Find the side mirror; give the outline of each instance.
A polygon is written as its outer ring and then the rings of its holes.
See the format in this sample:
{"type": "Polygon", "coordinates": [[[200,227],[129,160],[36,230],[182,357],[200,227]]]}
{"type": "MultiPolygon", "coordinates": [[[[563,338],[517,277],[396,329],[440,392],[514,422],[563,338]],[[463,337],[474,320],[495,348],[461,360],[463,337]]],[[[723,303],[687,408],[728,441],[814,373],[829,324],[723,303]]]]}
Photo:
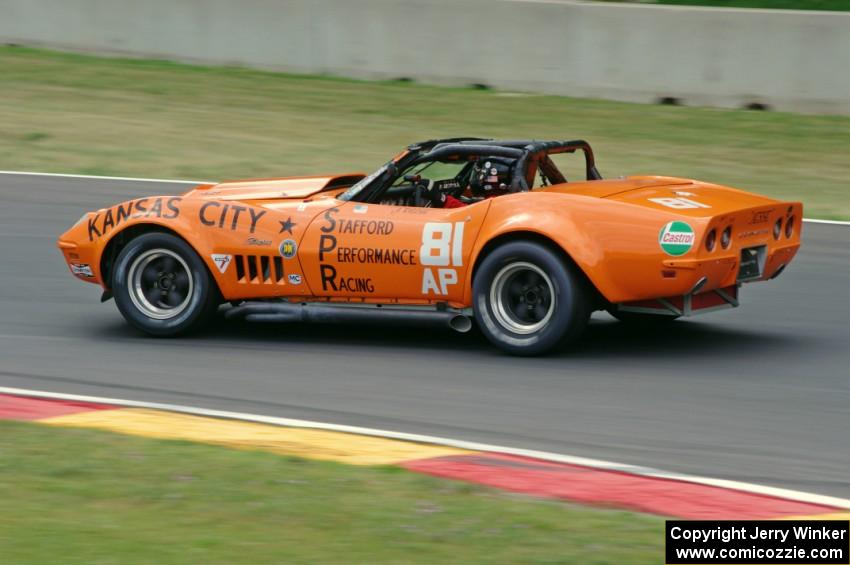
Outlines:
{"type": "Polygon", "coordinates": [[[418,174],[408,174],[403,177],[405,181],[412,183],[417,183],[421,180],[421,176],[418,174]]]}

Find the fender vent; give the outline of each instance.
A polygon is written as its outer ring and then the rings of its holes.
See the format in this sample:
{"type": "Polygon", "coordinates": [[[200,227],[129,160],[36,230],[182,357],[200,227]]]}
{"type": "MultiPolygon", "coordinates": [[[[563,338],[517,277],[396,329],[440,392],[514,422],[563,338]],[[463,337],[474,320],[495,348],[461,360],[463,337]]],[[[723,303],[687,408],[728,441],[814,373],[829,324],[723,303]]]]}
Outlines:
{"type": "Polygon", "coordinates": [[[278,256],[235,255],[234,260],[236,264],[236,277],[238,283],[247,284],[284,284],[284,271],[282,258],[278,256]]]}

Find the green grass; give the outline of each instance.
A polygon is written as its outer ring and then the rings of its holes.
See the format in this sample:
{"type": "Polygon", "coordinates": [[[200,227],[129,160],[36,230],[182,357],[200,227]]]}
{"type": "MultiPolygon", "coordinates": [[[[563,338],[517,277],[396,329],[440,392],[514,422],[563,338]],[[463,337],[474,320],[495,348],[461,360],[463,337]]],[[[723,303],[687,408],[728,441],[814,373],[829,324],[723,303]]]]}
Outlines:
{"type": "Polygon", "coordinates": [[[596,509],[506,494],[464,483],[426,477],[395,468],[356,467],[182,442],[155,440],[96,431],[0,421],[0,560],[4,563],[82,563],[299,563],[332,562],[381,563],[471,563],[480,562],[618,564],[661,563],[663,546],[663,519],[620,511],[596,509]]]}
{"type": "Polygon", "coordinates": [[[662,174],[698,178],[789,199],[803,199],[807,216],[850,220],[850,117],[806,116],[784,113],[647,105],[389,82],[363,82],[330,78],[295,76],[235,68],[207,68],[157,61],[109,59],[2,46],[0,58],[0,169],[211,180],[231,178],[372,170],[409,143],[423,139],[461,135],[546,139],[585,138],[595,147],[602,175],[609,177],[631,174],[662,174]]]}
{"type": "Polygon", "coordinates": [[[684,5],[710,6],[732,8],[751,8],[774,9],[843,11],[850,11],[850,1],[846,0],[603,0],[607,1],[621,1],[649,4],[684,5]]]}

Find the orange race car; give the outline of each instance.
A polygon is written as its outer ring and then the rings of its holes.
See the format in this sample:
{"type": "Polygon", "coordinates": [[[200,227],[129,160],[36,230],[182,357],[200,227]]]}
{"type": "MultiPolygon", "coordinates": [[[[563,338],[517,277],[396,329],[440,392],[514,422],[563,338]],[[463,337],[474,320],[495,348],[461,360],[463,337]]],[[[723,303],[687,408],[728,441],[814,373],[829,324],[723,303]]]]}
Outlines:
{"type": "Polygon", "coordinates": [[[411,146],[370,175],[357,174],[234,181],[199,186],[182,195],[140,198],[88,213],[57,240],[73,275],[104,287],[103,301],[113,296],[126,321],[148,333],[167,337],[199,327],[226,302],[225,317],[261,321],[308,321],[409,320],[446,325],[458,331],[469,331],[473,318],[489,340],[510,354],[539,354],[580,336],[593,310],[606,310],[622,321],[663,321],[738,305],[738,290],[742,283],[772,279],[781,273],[799,250],[802,206],[799,202],[784,202],[731,188],[680,178],[644,176],[602,180],[586,141],[499,141],[471,138],[426,141],[411,146]],[[568,181],[563,174],[578,163],[582,180],[568,181]]]}

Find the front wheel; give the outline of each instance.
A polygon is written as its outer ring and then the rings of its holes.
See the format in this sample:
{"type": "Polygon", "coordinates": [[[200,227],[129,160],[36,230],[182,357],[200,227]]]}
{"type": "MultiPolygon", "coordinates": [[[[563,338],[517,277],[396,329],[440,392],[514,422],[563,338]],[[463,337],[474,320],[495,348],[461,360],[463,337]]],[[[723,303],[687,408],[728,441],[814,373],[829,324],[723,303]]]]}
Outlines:
{"type": "Polygon", "coordinates": [[[475,315],[482,332],[491,342],[508,353],[527,356],[542,354],[576,339],[584,330],[590,314],[588,294],[583,279],[573,266],[565,263],[560,256],[545,246],[531,242],[514,242],[498,247],[484,259],[477,271],[473,284],[475,315]]]}
{"type": "Polygon", "coordinates": [[[149,334],[159,336],[170,336],[188,332],[202,326],[215,312],[219,303],[219,293],[214,281],[202,260],[186,242],[170,234],[156,232],[142,235],[129,242],[119,255],[114,268],[113,291],[117,307],[126,320],[135,327],[149,334]]]}

